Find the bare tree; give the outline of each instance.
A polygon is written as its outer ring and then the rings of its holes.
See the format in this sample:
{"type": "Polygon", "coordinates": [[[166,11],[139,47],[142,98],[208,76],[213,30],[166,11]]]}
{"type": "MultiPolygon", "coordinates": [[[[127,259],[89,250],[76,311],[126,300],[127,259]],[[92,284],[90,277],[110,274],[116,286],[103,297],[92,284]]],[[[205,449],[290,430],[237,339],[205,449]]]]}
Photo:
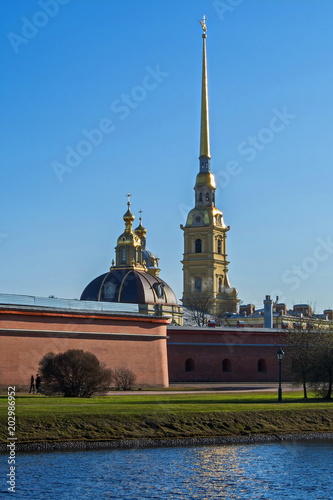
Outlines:
{"type": "Polygon", "coordinates": [[[217,308],[214,313],[214,318],[217,326],[223,326],[225,325],[230,326],[230,324],[228,320],[228,313],[230,313],[229,306],[230,305],[226,302],[222,302],[217,305],[217,308]]]}
{"type": "Polygon", "coordinates": [[[114,370],[112,378],[117,390],[131,390],[135,384],[136,376],[132,371],[126,368],[121,367],[114,370]]]}
{"type": "Polygon", "coordinates": [[[316,361],[314,368],[311,374],[311,379],[310,384],[317,392],[321,393],[324,399],[328,400],[332,399],[333,379],[333,331],[321,331],[318,336],[318,339],[315,348],[314,353],[316,361]]]}
{"type": "Polygon", "coordinates": [[[42,392],[48,395],[55,394],[62,394],[66,397],[89,397],[94,393],[100,393],[105,392],[109,389],[112,379],[112,370],[108,369],[100,363],[98,359],[93,353],[73,349],[59,354],[49,353],[42,358],[39,365],[39,372],[42,378],[42,392]]]}
{"type": "Polygon", "coordinates": [[[205,326],[212,309],[213,302],[214,302],[210,295],[204,292],[193,292],[190,297],[186,299],[186,308],[188,312],[191,319],[199,326],[205,326]]]}
{"type": "Polygon", "coordinates": [[[290,374],[295,384],[301,383],[303,386],[304,398],[307,398],[307,386],[311,387],[315,390],[323,395],[324,399],[331,399],[333,386],[333,332],[330,330],[325,330],[319,327],[318,328],[290,330],[288,334],[288,356],[287,356],[290,374]]]}
{"type": "Polygon", "coordinates": [[[316,343],[318,342],[318,332],[311,329],[292,329],[287,333],[288,355],[286,358],[288,369],[291,377],[295,385],[302,384],[303,388],[304,398],[307,398],[307,384],[310,382],[316,361],[315,350],[316,343]]]}

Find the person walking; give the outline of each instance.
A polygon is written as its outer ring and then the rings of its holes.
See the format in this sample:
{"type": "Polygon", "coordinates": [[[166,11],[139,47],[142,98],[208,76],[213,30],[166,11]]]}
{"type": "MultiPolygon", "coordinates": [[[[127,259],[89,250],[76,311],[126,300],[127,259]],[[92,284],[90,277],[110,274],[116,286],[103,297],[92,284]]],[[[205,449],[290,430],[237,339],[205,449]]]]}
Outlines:
{"type": "Polygon", "coordinates": [[[36,393],[40,393],[41,378],[39,374],[36,374],[36,393]]]}
{"type": "Polygon", "coordinates": [[[31,393],[31,391],[34,395],[35,391],[35,380],[33,375],[31,375],[30,386],[29,393],[31,393]]]}

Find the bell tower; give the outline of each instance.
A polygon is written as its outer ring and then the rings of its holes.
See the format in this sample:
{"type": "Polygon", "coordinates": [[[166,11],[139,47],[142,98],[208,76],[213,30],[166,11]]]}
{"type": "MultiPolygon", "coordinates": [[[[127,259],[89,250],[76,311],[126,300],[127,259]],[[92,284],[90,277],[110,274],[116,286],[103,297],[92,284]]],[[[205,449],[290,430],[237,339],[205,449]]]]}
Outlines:
{"type": "Polygon", "coordinates": [[[183,306],[193,306],[193,302],[200,303],[200,297],[209,299],[211,314],[220,314],[226,312],[236,312],[238,302],[236,289],[230,286],[228,275],[228,263],[226,249],[226,237],[230,227],[225,225],[222,212],[215,205],[216,180],[210,169],[210,147],[209,124],[208,89],[206,43],[207,33],[206,20],[205,16],[200,22],[203,30],[202,69],[201,114],[199,169],[194,187],[195,195],[195,206],[188,214],[185,226],[180,226],[184,233],[183,280],[183,306]]]}

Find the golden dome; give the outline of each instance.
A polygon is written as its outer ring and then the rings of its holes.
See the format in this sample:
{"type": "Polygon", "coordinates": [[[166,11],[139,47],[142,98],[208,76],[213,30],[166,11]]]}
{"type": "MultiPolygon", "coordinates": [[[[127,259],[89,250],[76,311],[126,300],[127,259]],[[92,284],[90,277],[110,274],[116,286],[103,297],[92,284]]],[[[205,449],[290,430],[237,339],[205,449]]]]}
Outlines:
{"type": "Polygon", "coordinates": [[[210,172],[199,172],[196,177],[196,182],[195,187],[206,187],[216,189],[216,183],[214,174],[210,172]]]}
{"type": "Polygon", "coordinates": [[[215,207],[203,207],[201,208],[195,208],[190,211],[188,215],[186,223],[186,227],[193,226],[219,226],[222,228],[226,228],[223,218],[222,212],[215,207]]]}
{"type": "Polygon", "coordinates": [[[130,204],[128,201],[128,209],[124,215],[123,218],[124,221],[127,222],[131,221],[132,222],[134,221],[135,217],[133,214],[130,209],[130,204]]]}
{"type": "Polygon", "coordinates": [[[125,230],[119,237],[117,241],[117,246],[120,245],[125,245],[138,246],[142,243],[141,242],[140,238],[134,233],[132,228],[132,224],[135,218],[133,214],[130,209],[130,202],[127,203],[128,207],[128,208],[126,212],[123,217],[123,219],[125,223],[125,230]]]}
{"type": "Polygon", "coordinates": [[[140,221],[139,226],[133,231],[139,236],[145,236],[147,234],[147,230],[142,224],[141,218],[140,217],[140,221]]]}
{"type": "Polygon", "coordinates": [[[133,232],[129,232],[125,231],[122,235],[120,235],[117,241],[117,246],[120,245],[128,245],[137,246],[141,245],[141,241],[139,237],[134,234],[133,232]]]}

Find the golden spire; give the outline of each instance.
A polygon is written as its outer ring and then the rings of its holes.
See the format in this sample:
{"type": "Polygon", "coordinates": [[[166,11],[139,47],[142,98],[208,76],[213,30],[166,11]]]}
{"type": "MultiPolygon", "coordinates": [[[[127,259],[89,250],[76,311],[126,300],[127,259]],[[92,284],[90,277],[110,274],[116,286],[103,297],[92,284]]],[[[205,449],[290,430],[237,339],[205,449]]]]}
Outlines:
{"type": "Polygon", "coordinates": [[[200,22],[203,30],[202,36],[203,40],[203,48],[202,71],[202,87],[201,110],[201,121],[200,144],[200,158],[203,157],[210,159],[210,148],[209,125],[209,118],[208,95],[208,89],[207,66],[206,43],[207,31],[206,22],[207,20],[205,14],[200,22]]]}

